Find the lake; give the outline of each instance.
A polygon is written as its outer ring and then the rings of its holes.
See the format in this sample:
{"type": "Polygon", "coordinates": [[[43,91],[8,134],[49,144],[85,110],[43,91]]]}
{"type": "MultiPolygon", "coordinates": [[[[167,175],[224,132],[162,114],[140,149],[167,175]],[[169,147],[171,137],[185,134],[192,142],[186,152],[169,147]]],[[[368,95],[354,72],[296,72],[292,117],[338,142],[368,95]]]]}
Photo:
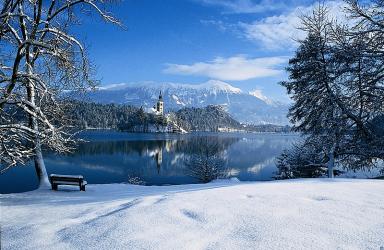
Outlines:
{"type": "MultiPolygon", "coordinates": [[[[207,158],[212,165],[220,162],[226,177],[235,177],[242,181],[264,181],[273,180],[276,170],[275,159],[285,148],[289,148],[292,143],[301,137],[296,134],[253,133],[214,133],[204,132],[184,134],[146,133],[129,133],[101,130],[83,132],[80,137],[87,141],[78,145],[77,149],[72,154],[60,155],[45,152],[44,157],[46,166],[49,174],[82,174],[90,184],[121,183],[136,183],[148,185],[172,185],[198,183],[202,180],[199,175],[205,169],[197,169],[196,166],[207,158]],[[194,162],[188,160],[192,158],[194,162]]],[[[33,166],[28,165],[15,167],[0,176],[0,193],[20,192],[32,190],[37,187],[37,178],[33,166]]],[[[347,172],[340,177],[353,177],[364,178],[378,176],[378,171],[369,172],[347,172]]]]}
{"type": "MultiPolygon", "coordinates": [[[[191,133],[187,134],[139,133],[129,133],[109,131],[96,131],[85,131],[80,135],[88,142],[80,144],[74,153],[66,155],[59,155],[51,153],[44,153],[45,162],[48,173],[65,174],[82,174],[90,184],[129,182],[133,178],[146,185],[168,185],[194,183],[198,183],[199,179],[192,174],[186,161],[191,155],[195,155],[207,148],[214,149],[230,176],[246,181],[272,180],[276,169],[274,161],[284,148],[288,148],[299,137],[295,134],[245,133],[191,133]]],[[[37,188],[37,179],[32,165],[14,167],[0,176],[0,193],[19,192],[31,190],[37,188]]]]}

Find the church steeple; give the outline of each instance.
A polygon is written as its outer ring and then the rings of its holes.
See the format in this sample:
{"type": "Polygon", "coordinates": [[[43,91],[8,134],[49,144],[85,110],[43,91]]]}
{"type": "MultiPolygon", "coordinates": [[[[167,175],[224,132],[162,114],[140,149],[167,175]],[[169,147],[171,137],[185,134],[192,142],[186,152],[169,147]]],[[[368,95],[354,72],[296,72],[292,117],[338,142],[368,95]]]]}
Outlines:
{"type": "Polygon", "coordinates": [[[158,114],[163,115],[164,111],[164,106],[163,106],[164,104],[162,94],[162,93],[160,90],[159,99],[156,106],[156,110],[158,114]]]}

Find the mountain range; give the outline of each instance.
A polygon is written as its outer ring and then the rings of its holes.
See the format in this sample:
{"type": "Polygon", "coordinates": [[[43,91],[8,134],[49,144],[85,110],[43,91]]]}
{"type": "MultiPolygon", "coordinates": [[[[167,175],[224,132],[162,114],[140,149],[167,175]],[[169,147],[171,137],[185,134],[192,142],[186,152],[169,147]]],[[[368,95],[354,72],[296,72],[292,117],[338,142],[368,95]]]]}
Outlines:
{"type": "Polygon", "coordinates": [[[234,118],[240,122],[251,124],[269,124],[286,125],[290,123],[286,117],[288,110],[288,105],[270,100],[257,91],[251,92],[245,92],[225,82],[215,80],[211,80],[201,84],[152,83],[154,82],[128,83],[114,84],[98,87],[96,91],[93,91],[87,94],[90,101],[106,104],[106,103],[127,104],[139,107],[142,106],[148,110],[152,108],[158,100],[160,91],[161,91],[164,102],[165,112],[170,111],[176,111],[186,107],[194,107],[198,108],[210,105],[220,105],[234,118]]]}

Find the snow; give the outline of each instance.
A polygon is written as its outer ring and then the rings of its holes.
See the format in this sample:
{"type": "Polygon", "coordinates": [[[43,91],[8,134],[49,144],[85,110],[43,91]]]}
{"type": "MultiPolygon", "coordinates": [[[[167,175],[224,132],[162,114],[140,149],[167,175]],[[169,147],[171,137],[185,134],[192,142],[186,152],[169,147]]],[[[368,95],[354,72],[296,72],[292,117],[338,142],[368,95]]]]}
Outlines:
{"type": "Polygon", "coordinates": [[[254,90],[249,92],[249,94],[257,98],[262,100],[266,103],[269,104],[273,104],[273,101],[271,100],[263,94],[262,90],[256,89],[254,90]]]}
{"type": "Polygon", "coordinates": [[[380,249],[384,244],[384,180],[327,179],[300,180],[261,182],[216,181],[208,184],[171,186],[137,186],[125,184],[88,185],[85,193],[69,187],[62,191],[38,190],[26,193],[1,195],[1,220],[2,230],[1,239],[2,249],[242,249],[380,249]]]}
{"type": "MultiPolygon", "coordinates": [[[[206,90],[212,93],[222,92],[238,94],[243,93],[241,89],[234,87],[230,84],[222,81],[216,80],[207,80],[209,81],[199,84],[192,84],[178,83],[166,82],[160,83],[148,81],[142,82],[120,83],[114,84],[110,84],[97,87],[98,90],[122,90],[132,88],[136,88],[153,89],[157,93],[160,89],[165,90],[169,89],[188,90],[206,90]]],[[[153,98],[157,98],[157,95],[155,97],[153,98]]]]}
{"type": "Polygon", "coordinates": [[[83,178],[83,176],[81,175],[64,175],[52,174],[49,176],[54,177],[62,177],[65,176],[63,177],[78,178],[83,178]]]}
{"type": "Polygon", "coordinates": [[[175,102],[178,104],[184,106],[186,106],[186,104],[181,101],[180,101],[179,97],[173,94],[172,95],[171,97],[175,100],[175,102]]]}
{"type": "Polygon", "coordinates": [[[144,106],[146,108],[150,108],[157,102],[160,90],[162,92],[165,103],[166,110],[178,110],[184,107],[203,107],[209,105],[218,105],[222,103],[226,103],[228,107],[228,112],[237,120],[243,123],[261,124],[264,123],[285,125],[290,123],[286,117],[288,105],[270,99],[266,100],[264,95],[258,96],[254,92],[250,93],[234,86],[226,82],[215,80],[210,80],[197,84],[190,84],[170,82],[156,82],[152,81],[140,82],[133,82],[104,85],[97,87],[98,91],[88,93],[89,100],[100,103],[110,103],[127,104],[138,107],[144,106]]]}
{"type": "Polygon", "coordinates": [[[200,89],[208,89],[214,92],[218,91],[222,91],[222,92],[239,94],[242,93],[242,90],[231,85],[225,82],[217,80],[211,80],[199,85],[195,85],[195,88],[200,89]]]}

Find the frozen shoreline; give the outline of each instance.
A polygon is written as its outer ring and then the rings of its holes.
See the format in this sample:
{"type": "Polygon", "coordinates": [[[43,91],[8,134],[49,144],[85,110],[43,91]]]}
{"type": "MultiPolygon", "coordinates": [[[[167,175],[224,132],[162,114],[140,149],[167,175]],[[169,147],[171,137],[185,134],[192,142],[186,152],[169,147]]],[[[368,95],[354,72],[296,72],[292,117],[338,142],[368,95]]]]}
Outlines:
{"type": "Polygon", "coordinates": [[[201,184],[170,186],[138,186],[123,184],[88,185],[86,192],[68,190],[55,192],[46,190],[39,190],[23,193],[1,195],[1,241],[2,249],[190,249],[332,249],[378,249],[384,245],[384,180],[329,179],[300,179],[287,181],[253,182],[219,181],[207,184],[201,184]]]}

